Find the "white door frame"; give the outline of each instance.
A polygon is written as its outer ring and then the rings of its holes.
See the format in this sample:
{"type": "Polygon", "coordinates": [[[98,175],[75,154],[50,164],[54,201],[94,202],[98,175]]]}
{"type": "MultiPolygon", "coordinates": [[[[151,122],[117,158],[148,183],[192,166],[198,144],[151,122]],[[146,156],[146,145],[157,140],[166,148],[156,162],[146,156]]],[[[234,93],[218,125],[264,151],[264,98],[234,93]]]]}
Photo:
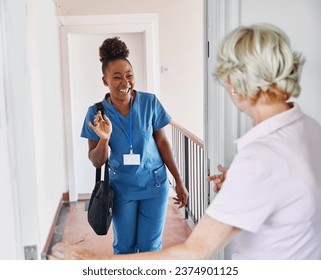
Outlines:
{"type": "Polygon", "coordinates": [[[2,227],[5,233],[0,240],[0,245],[1,249],[0,256],[0,260],[11,259],[23,259],[23,254],[19,249],[23,247],[22,242],[22,233],[20,227],[18,188],[16,176],[13,171],[15,168],[15,158],[13,152],[13,145],[10,143],[14,136],[15,131],[9,126],[8,121],[9,112],[8,104],[9,100],[7,94],[10,88],[10,78],[8,72],[9,67],[8,62],[8,51],[6,46],[8,45],[7,25],[9,20],[8,16],[6,3],[2,1],[0,4],[0,156],[0,167],[1,171],[0,182],[0,188],[2,196],[5,198],[0,206],[0,210],[2,223],[2,227]]]}
{"type": "Polygon", "coordinates": [[[39,259],[40,255],[39,209],[38,200],[34,135],[32,108],[32,99],[30,87],[30,78],[28,48],[28,39],[26,35],[28,30],[28,17],[26,11],[28,7],[28,0],[19,1],[0,1],[0,146],[0,168],[1,172],[0,179],[0,188],[3,199],[0,209],[1,224],[0,255],[0,260],[27,259],[39,259]],[[19,82],[16,81],[19,76],[19,82]]]}
{"type": "Polygon", "coordinates": [[[159,53],[158,30],[158,14],[121,14],[119,15],[85,16],[66,16],[60,17],[61,21],[61,40],[62,62],[63,86],[64,116],[66,139],[66,146],[67,168],[68,179],[69,197],[70,201],[78,201],[78,195],[77,187],[75,184],[74,157],[73,153],[71,103],[71,97],[68,48],[68,37],[72,34],[95,34],[128,33],[144,33],[146,57],[146,75],[147,91],[154,92],[159,95],[160,82],[159,71],[159,53]]]}
{"type": "MultiPolygon", "coordinates": [[[[240,0],[206,0],[207,17],[206,21],[207,31],[206,37],[208,42],[208,57],[205,58],[205,65],[206,69],[205,82],[206,87],[205,94],[205,132],[206,154],[210,162],[208,168],[211,174],[217,172],[216,168],[217,164],[222,164],[229,165],[235,154],[236,150],[233,142],[240,136],[244,129],[240,114],[230,100],[224,89],[214,78],[214,73],[216,62],[216,55],[218,50],[218,46],[223,37],[230,31],[239,25],[240,19],[240,0]]],[[[211,193],[211,199],[213,199],[214,193],[211,193]]]]}
{"type": "MultiPolygon", "coordinates": [[[[205,95],[204,99],[205,105],[205,152],[207,160],[207,168],[208,174],[217,174],[217,164],[229,166],[236,152],[234,141],[242,135],[247,128],[247,124],[244,116],[240,114],[229,98],[222,86],[214,79],[214,71],[216,63],[216,55],[218,50],[218,46],[223,37],[230,31],[239,25],[240,21],[240,0],[204,0],[206,8],[206,35],[208,50],[207,49],[208,57],[205,57],[205,86],[205,95]]],[[[215,257],[215,259],[225,259],[229,252],[229,246],[221,250],[215,257]]],[[[211,189],[210,198],[205,198],[209,203],[215,198],[215,193],[211,189]]]]}

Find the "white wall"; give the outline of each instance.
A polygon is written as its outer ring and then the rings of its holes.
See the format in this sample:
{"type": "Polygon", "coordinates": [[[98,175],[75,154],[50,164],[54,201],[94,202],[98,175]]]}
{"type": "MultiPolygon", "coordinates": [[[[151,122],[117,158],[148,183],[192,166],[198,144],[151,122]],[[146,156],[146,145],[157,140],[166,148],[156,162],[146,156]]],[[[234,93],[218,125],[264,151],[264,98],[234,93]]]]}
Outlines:
{"type": "Polygon", "coordinates": [[[0,122],[1,144],[1,168],[6,176],[1,176],[1,194],[5,198],[0,210],[2,225],[0,244],[0,259],[24,259],[24,246],[37,246],[37,259],[44,247],[56,211],[61,197],[62,193],[68,189],[65,171],[64,129],[62,114],[62,100],[57,20],[55,14],[55,7],[53,1],[47,0],[25,0],[23,1],[1,1],[1,40],[3,44],[1,49],[2,63],[1,88],[5,89],[1,94],[1,118],[0,122]]]}
{"type": "Polygon", "coordinates": [[[0,179],[0,187],[1,195],[5,198],[0,205],[0,216],[2,223],[0,233],[0,260],[5,259],[13,259],[17,258],[18,252],[18,243],[20,243],[20,235],[19,230],[15,227],[18,223],[18,214],[15,207],[18,202],[16,195],[16,186],[12,180],[12,174],[13,164],[11,152],[9,148],[10,134],[10,124],[8,123],[7,96],[8,85],[7,81],[9,77],[6,74],[8,61],[6,59],[8,56],[7,48],[9,38],[5,27],[9,24],[7,15],[8,7],[4,5],[3,0],[0,3],[0,168],[1,172],[0,179]]]}
{"type": "Polygon", "coordinates": [[[32,96],[33,119],[35,151],[37,175],[37,181],[39,208],[40,232],[41,244],[45,243],[54,215],[63,192],[69,191],[66,181],[67,176],[65,171],[66,167],[65,146],[63,118],[63,107],[61,83],[60,50],[58,28],[55,6],[52,0],[30,0],[28,7],[28,25],[29,59],[28,69],[30,72],[30,84],[32,96]]]}
{"type": "Polygon", "coordinates": [[[299,98],[292,100],[299,103],[304,112],[317,120],[321,123],[321,95],[319,92],[320,87],[321,59],[320,51],[321,39],[321,1],[319,0],[264,0],[241,0],[241,24],[247,25],[259,22],[266,22],[274,24],[280,27],[287,33],[291,40],[293,49],[302,53],[306,58],[306,63],[303,68],[301,84],[302,88],[301,94],[299,98]]]}
{"type": "Polygon", "coordinates": [[[159,37],[160,65],[166,65],[170,66],[170,73],[166,74],[160,73],[160,79],[161,101],[174,120],[191,131],[203,140],[203,27],[203,0],[164,0],[160,1],[140,0],[107,0],[103,1],[97,0],[88,0],[84,1],[72,0],[60,0],[60,14],[65,16],[74,15],[122,14],[139,13],[157,13],[159,17],[159,37]]]}
{"type": "Polygon", "coordinates": [[[24,246],[29,246],[36,245],[39,249],[39,224],[36,176],[35,148],[33,136],[34,129],[33,128],[31,98],[28,64],[28,50],[26,47],[28,43],[27,30],[27,17],[26,13],[27,1],[21,1],[18,3],[13,1],[1,2],[1,10],[2,32],[1,36],[3,43],[1,47],[2,63],[3,74],[2,79],[2,88],[4,91],[1,95],[4,102],[1,107],[3,111],[2,115],[1,133],[4,138],[1,141],[4,146],[1,155],[1,167],[5,165],[4,172],[5,176],[1,181],[1,194],[5,202],[1,209],[1,216],[2,226],[0,244],[1,248],[0,253],[0,258],[5,259],[9,258],[16,259],[24,259],[24,246]]]}

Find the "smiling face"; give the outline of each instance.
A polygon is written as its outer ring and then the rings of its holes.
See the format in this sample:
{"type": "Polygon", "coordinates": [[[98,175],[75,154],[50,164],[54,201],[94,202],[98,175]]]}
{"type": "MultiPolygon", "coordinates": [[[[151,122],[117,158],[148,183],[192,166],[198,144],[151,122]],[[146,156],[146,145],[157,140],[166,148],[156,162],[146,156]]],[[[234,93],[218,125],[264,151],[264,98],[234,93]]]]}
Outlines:
{"type": "Polygon", "coordinates": [[[127,100],[130,96],[134,88],[135,82],[134,75],[132,67],[128,61],[124,59],[117,59],[117,60],[109,62],[104,72],[103,81],[105,85],[108,85],[112,99],[117,99],[123,101],[127,100]]]}

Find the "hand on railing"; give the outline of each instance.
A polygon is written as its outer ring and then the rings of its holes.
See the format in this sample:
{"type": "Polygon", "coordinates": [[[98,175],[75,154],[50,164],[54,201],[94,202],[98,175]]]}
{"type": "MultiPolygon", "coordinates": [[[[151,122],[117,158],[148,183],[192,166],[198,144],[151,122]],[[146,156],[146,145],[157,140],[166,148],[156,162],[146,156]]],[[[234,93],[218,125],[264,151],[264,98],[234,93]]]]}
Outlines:
{"type": "Polygon", "coordinates": [[[210,176],[206,179],[209,181],[214,181],[215,184],[213,190],[215,191],[213,192],[218,192],[221,188],[223,183],[225,180],[226,174],[228,170],[228,168],[226,168],[220,165],[217,166],[218,171],[222,173],[223,174],[212,175],[214,176],[210,176]]]}

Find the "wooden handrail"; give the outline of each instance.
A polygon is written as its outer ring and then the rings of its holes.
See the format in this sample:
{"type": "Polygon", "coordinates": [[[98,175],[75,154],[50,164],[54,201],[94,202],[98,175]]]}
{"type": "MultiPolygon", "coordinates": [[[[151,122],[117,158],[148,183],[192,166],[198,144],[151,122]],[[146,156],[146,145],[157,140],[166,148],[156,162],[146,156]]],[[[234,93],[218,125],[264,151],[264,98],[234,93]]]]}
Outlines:
{"type": "Polygon", "coordinates": [[[170,124],[174,127],[178,129],[183,134],[188,138],[190,139],[198,145],[203,148],[204,148],[204,141],[189,131],[188,130],[177,123],[175,121],[171,120],[170,124]]]}

